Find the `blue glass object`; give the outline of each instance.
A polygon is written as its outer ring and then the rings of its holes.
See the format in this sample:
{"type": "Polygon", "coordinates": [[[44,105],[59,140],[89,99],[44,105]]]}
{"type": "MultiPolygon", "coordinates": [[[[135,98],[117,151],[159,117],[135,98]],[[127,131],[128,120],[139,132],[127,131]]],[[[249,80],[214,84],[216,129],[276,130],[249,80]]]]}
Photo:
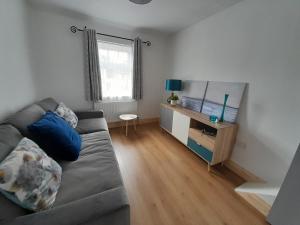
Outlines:
{"type": "Polygon", "coordinates": [[[211,122],[216,123],[218,122],[218,117],[214,115],[211,115],[209,118],[211,122]]]}
{"type": "Polygon", "coordinates": [[[180,80],[168,79],[170,80],[166,80],[165,86],[165,90],[168,91],[180,91],[182,87],[182,83],[181,80],[180,80]]]}
{"type": "Polygon", "coordinates": [[[224,116],[226,105],[229,95],[230,94],[225,94],[224,99],[224,103],[221,116],[220,118],[220,122],[223,122],[224,120],[224,116]]]}

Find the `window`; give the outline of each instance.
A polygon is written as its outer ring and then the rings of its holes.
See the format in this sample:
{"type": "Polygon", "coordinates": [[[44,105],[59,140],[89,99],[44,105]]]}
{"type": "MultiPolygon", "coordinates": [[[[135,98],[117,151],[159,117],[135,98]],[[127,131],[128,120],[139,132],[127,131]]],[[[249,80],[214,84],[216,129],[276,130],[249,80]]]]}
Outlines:
{"type": "Polygon", "coordinates": [[[103,100],[112,101],[121,101],[132,100],[133,76],[133,45],[122,45],[122,44],[106,42],[102,41],[98,41],[98,46],[100,69],[101,73],[102,91],[102,96],[103,100]]]}

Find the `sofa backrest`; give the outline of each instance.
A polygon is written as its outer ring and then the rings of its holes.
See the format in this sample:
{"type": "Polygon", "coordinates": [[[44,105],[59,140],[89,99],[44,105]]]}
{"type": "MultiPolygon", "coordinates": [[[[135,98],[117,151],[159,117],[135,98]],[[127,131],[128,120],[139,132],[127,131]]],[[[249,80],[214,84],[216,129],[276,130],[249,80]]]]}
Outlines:
{"type": "Polygon", "coordinates": [[[22,135],[30,138],[30,133],[26,127],[30,125],[38,120],[44,115],[46,111],[55,111],[58,105],[58,103],[52,98],[46,98],[34,104],[30,105],[26,107],[14,114],[9,117],[4,123],[6,124],[10,124],[12,125],[20,131],[22,135]]]}
{"type": "Polygon", "coordinates": [[[40,106],[36,104],[33,104],[21,110],[9,117],[6,123],[10,124],[17,128],[21,133],[22,135],[30,138],[30,134],[27,128],[27,126],[31,125],[33,123],[38,120],[44,115],[46,111],[40,106]]]}
{"type": "Polygon", "coordinates": [[[46,111],[55,111],[58,106],[58,103],[52,98],[47,98],[43,100],[42,100],[36,103],[40,106],[46,111]]]}
{"type": "Polygon", "coordinates": [[[19,131],[14,127],[10,125],[6,124],[2,125],[0,125],[0,162],[14,149],[23,137],[19,131]]]}

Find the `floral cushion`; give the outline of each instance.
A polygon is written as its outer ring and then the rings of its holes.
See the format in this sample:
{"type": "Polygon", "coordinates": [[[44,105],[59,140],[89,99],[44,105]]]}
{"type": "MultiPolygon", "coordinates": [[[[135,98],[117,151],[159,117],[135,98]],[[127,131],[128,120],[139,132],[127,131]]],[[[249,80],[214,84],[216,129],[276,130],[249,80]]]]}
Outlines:
{"type": "Polygon", "coordinates": [[[55,113],[61,117],[66,120],[71,127],[76,128],[76,127],[78,123],[78,119],[74,112],[63,103],[61,101],[58,106],[55,112],[55,113]]]}
{"type": "Polygon", "coordinates": [[[54,160],[47,156],[45,152],[39,148],[39,146],[32,141],[26,138],[23,138],[16,147],[0,164],[0,192],[17,204],[24,208],[35,211],[41,211],[50,208],[54,203],[61,181],[62,168],[54,160]]]}

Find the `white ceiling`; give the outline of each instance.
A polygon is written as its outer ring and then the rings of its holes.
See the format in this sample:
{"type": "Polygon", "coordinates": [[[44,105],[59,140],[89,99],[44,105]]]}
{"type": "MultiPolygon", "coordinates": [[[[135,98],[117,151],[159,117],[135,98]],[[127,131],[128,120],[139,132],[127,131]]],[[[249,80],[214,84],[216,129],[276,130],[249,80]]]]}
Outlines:
{"type": "Polygon", "coordinates": [[[87,16],[102,20],[111,23],[122,25],[136,29],[151,29],[169,33],[178,31],[184,28],[208,17],[242,0],[154,0],[146,5],[138,5],[134,4],[128,0],[28,0],[32,3],[49,7],[53,7],[75,12],[87,16]]]}

